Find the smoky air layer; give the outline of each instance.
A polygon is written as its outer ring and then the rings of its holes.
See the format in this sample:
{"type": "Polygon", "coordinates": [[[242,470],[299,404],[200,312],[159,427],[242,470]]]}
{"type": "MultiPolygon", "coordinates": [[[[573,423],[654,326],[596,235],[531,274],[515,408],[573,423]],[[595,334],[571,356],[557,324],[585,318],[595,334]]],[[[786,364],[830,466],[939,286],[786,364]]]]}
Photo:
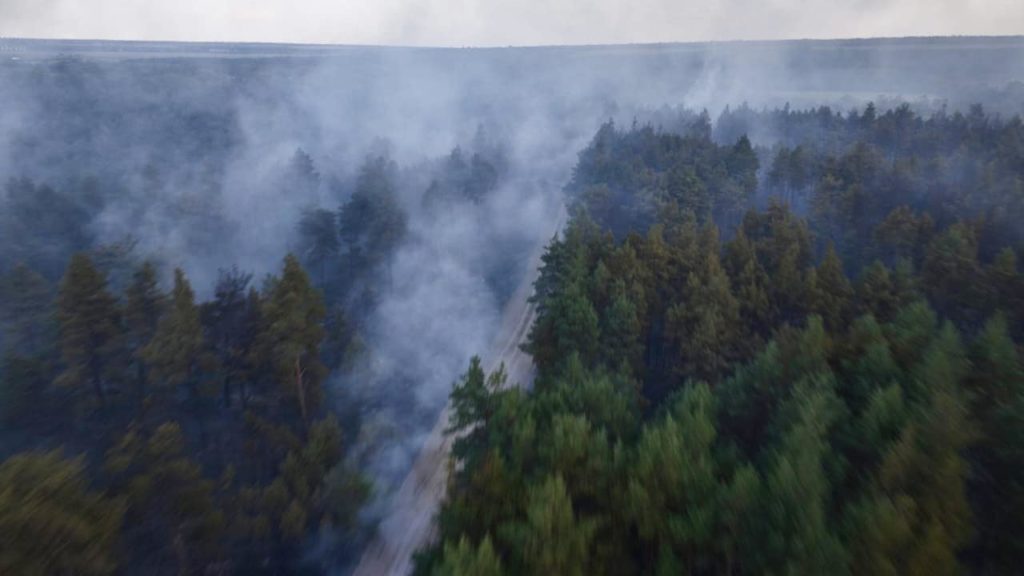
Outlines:
{"type": "MultiPolygon", "coordinates": [[[[982,101],[1006,115],[1023,112],[1024,39],[964,39],[804,42],[491,50],[444,50],[2,41],[0,72],[0,179],[28,178],[69,198],[62,220],[39,222],[37,230],[78,226],[82,240],[98,246],[132,245],[136,255],[156,260],[165,272],[182,266],[202,298],[211,295],[220,269],[233,265],[260,278],[277,269],[284,254],[298,247],[297,222],[314,207],[336,212],[351,196],[368,157],[391,161],[397,200],[408,219],[408,233],[374,279],[373,295],[360,310],[360,333],[367,354],[330,378],[337,411],[361,421],[350,457],[376,481],[375,501],[366,510],[368,521],[380,514],[447,397],[452,382],[496,332],[502,306],[540,235],[549,231],[577,156],[603,122],[652,122],[668,129],[704,108],[713,119],[725,106],[830,105],[843,110],[871,101],[908,100],[923,108],[982,101]],[[450,156],[456,146],[465,155],[498,147],[505,162],[494,190],[481,201],[438,210],[424,208],[428,168],[450,156]],[[311,160],[317,178],[298,186],[288,176],[299,149],[311,160]]],[[[57,278],[69,246],[26,246],[54,258],[42,271],[57,278]]],[[[1,218],[0,241],[17,243],[15,223],[1,218]]],[[[767,128],[752,128],[752,139],[768,144],[778,137],[767,128]]],[[[7,186],[0,213],[16,200],[7,186]]]]}

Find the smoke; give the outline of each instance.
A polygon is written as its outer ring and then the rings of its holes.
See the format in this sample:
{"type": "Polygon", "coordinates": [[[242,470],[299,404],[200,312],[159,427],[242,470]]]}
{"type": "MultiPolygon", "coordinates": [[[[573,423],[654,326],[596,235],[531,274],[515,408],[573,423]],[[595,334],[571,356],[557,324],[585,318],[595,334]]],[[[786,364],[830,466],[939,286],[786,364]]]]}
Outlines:
{"type": "MultiPolygon", "coordinates": [[[[360,406],[361,430],[352,440],[352,458],[375,480],[378,496],[368,515],[381,513],[398,479],[405,473],[470,356],[485,353],[499,325],[508,288],[524,275],[527,253],[550,229],[576,158],[601,123],[609,119],[626,124],[668,104],[717,113],[726,105],[830,104],[847,108],[881,96],[959,100],[980,98],[1024,77],[1024,41],[1018,39],[884,42],[764,43],[492,50],[323,49],[280,47],[14,43],[19,60],[0,59],[0,180],[25,175],[54,186],[71,196],[84,192],[83,178],[93,175],[102,188],[85,225],[99,245],[135,237],[139,253],[185,269],[200,296],[210,296],[219,269],[235,265],[259,275],[274,272],[295,241],[295,226],[303,210],[316,206],[335,211],[347,199],[364,158],[384,151],[402,168],[398,176],[399,201],[409,218],[409,234],[387,265],[373,310],[362,310],[367,353],[353,370],[329,378],[341,414],[360,406]],[[423,210],[424,172],[457,145],[470,152],[480,128],[506,151],[507,167],[498,186],[479,204],[463,203],[438,212],[423,210]],[[318,187],[286,187],[282,178],[298,148],[310,154],[320,175],[318,187]],[[81,57],[68,60],[56,56],[70,49],[81,57]]],[[[69,14],[72,5],[54,2],[69,14]]]]}

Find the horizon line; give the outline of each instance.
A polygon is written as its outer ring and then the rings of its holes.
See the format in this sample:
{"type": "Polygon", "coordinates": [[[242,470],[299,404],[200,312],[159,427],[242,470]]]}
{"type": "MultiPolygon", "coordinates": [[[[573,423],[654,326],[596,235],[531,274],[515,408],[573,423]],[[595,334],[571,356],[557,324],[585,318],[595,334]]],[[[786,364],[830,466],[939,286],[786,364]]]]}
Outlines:
{"type": "Polygon", "coordinates": [[[740,38],[709,40],[687,40],[554,44],[464,45],[400,44],[352,44],[325,42],[264,41],[258,40],[193,40],[147,39],[85,38],[51,37],[0,36],[0,42],[41,42],[151,44],[226,45],[272,46],[297,48],[340,49],[362,48],[367,49],[475,50],[585,48],[646,47],[713,45],[718,44],[754,44],[820,42],[910,41],[918,40],[968,39],[1005,40],[1024,39],[1024,34],[941,34],[933,35],[923,34],[900,36],[760,38],[740,38]]]}

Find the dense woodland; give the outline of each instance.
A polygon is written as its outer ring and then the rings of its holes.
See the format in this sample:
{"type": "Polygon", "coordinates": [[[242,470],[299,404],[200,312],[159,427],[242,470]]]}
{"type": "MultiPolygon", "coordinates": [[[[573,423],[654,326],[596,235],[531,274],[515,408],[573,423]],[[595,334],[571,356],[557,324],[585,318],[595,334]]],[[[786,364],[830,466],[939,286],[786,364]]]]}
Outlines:
{"type": "MultiPolygon", "coordinates": [[[[1015,571],[1024,553],[1024,369],[1019,342],[1024,335],[1024,280],[1016,259],[1024,240],[1024,122],[986,114],[981,108],[922,116],[907,107],[837,113],[827,108],[763,110],[740,106],[717,117],[681,111],[661,127],[603,125],[583,152],[566,188],[573,218],[548,248],[534,297],[540,313],[526,345],[538,367],[533,389],[516,388],[475,360],[452,391],[454,450],[448,499],[439,516],[441,540],[417,558],[423,574],[761,574],[1001,574],[1015,571]]],[[[106,204],[145,202],[114,177],[10,180],[4,189],[0,228],[0,528],[8,537],[0,551],[0,574],[237,574],[322,572],[331,559],[310,550],[359,545],[358,513],[374,489],[348,451],[360,428],[357,407],[338,408],[339,394],[327,381],[367,354],[360,327],[390,284],[394,251],[415,239],[410,209],[439,216],[482,202],[508,175],[503,148],[480,134],[472,145],[416,167],[400,167],[386,155],[373,155],[345,182],[323,175],[311,156],[300,149],[272,185],[304,199],[335,188],[337,205],[311,204],[295,222],[291,252],[271,275],[258,279],[226,262],[212,290],[194,286],[176,263],[150,260],[132,241],[100,243],[91,224],[106,204]]],[[[508,290],[510,254],[501,254],[482,271],[497,294],[508,290]]],[[[196,206],[178,206],[183,218],[204,219],[196,206]]]]}
{"type": "MultiPolygon", "coordinates": [[[[408,241],[407,214],[397,198],[399,186],[419,186],[423,211],[477,203],[494,189],[504,169],[498,148],[465,155],[460,148],[405,175],[386,155],[367,158],[340,208],[309,207],[295,224],[294,254],[286,257],[276,273],[260,279],[236,268],[223,268],[209,298],[202,302],[184,272],[146,259],[132,242],[102,245],[87,233],[94,196],[81,196],[22,178],[7,183],[2,217],[7,242],[0,253],[0,345],[0,528],[7,538],[0,548],[0,574],[240,574],[319,573],[362,541],[356,516],[374,488],[345,452],[360,429],[355,407],[338,410],[340,391],[326,387],[329,374],[346,371],[365,352],[358,328],[389,281],[389,262],[400,243],[408,241]],[[318,541],[338,547],[338,554],[311,553],[318,541]]],[[[321,176],[309,155],[299,150],[281,177],[282,193],[320,187],[321,176]]]]}
{"type": "Polygon", "coordinates": [[[1024,245],[1024,122],[986,115],[981,108],[922,117],[905,106],[881,112],[870,106],[853,112],[731,109],[712,126],[707,115],[686,115],[672,132],[638,124],[626,130],[607,123],[583,152],[569,185],[572,221],[547,250],[534,298],[540,310],[526,346],[539,368],[532,390],[512,387],[501,370],[487,375],[476,358],[452,391],[453,472],[440,518],[441,541],[417,558],[421,574],[1016,574],[1024,557],[1024,383],[1024,279],[1016,257],[1024,245]],[[746,133],[773,134],[773,146],[753,146],[746,133]]]}

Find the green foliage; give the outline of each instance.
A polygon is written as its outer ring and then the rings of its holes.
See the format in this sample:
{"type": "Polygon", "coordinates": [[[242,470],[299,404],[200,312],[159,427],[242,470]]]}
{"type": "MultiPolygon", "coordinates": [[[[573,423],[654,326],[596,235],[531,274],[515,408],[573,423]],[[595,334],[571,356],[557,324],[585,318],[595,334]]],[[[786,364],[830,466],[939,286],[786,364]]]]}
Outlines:
{"type": "MultiPolygon", "coordinates": [[[[86,445],[98,458],[106,447],[105,465],[87,471],[119,499],[112,502],[84,490],[86,473],[79,463],[26,462],[18,455],[0,466],[13,471],[0,487],[0,497],[25,501],[29,509],[0,501],[0,522],[13,522],[9,528],[37,538],[0,551],[0,558],[19,567],[16,573],[112,573],[117,564],[152,573],[224,573],[259,565],[271,571],[287,571],[298,565],[300,546],[315,529],[350,529],[370,490],[366,481],[342,463],[341,426],[332,418],[300,421],[303,400],[311,412],[318,410],[323,369],[318,356],[324,321],[322,303],[295,258],[286,259],[283,276],[270,282],[265,298],[248,288],[249,276],[235,272],[223,274],[213,302],[199,306],[182,270],[175,270],[173,291],[165,297],[159,290],[155,266],[142,264],[125,288],[123,313],[108,290],[103,276],[86,256],[75,256],[68,267],[57,300],[62,369],[56,383],[67,385],[75,396],[91,385],[98,401],[106,403],[105,421],[83,419],[57,405],[62,393],[49,387],[55,367],[44,346],[29,356],[9,352],[0,368],[5,426],[50,435],[66,433],[52,421],[63,418],[67,431],[82,430],[97,437],[86,445]],[[22,492],[41,481],[26,476],[43,474],[46,470],[65,493],[46,495],[67,509],[62,518],[22,492]],[[137,402],[110,402],[129,382],[136,390],[137,402]],[[235,416],[230,412],[233,382],[248,410],[235,416]],[[210,399],[210,384],[223,382],[225,402],[218,408],[210,399]],[[298,374],[305,397],[282,403],[298,374]],[[284,375],[282,386],[267,390],[264,376],[284,375]],[[125,425],[129,431],[108,447],[103,440],[125,425]],[[111,509],[109,518],[89,507],[94,500],[111,509]],[[122,373],[127,363],[134,367],[134,375],[122,373]],[[92,520],[96,527],[78,526],[92,520]]],[[[11,308],[28,319],[29,306],[11,308]]]]}
{"type": "Polygon", "coordinates": [[[341,245],[345,252],[351,267],[358,270],[372,270],[384,263],[405,236],[407,224],[406,217],[398,203],[394,182],[397,168],[393,162],[383,157],[377,157],[367,161],[360,171],[355,190],[349,200],[341,209],[338,217],[341,245]]]}
{"type": "Polygon", "coordinates": [[[0,363],[0,425],[14,427],[15,425],[36,422],[42,417],[56,415],[47,413],[49,408],[46,395],[52,376],[49,359],[37,357],[24,357],[8,352],[0,363]]]}
{"type": "Polygon", "coordinates": [[[317,409],[322,399],[321,383],[326,371],[319,358],[320,345],[324,337],[323,321],[325,310],[320,293],[312,286],[307,275],[295,257],[290,255],[285,258],[282,276],[272,282],[265,298],[261,312],[262,320],[266,328],[261,334],[256,345],[277,383],[280,396],[285,400],[288,409],[297,409],[302,420],[306,421],[317,409]]]}
{"type": "Polygon", "coordinates": [[[340,243],[337,218],[334,212],[321,208],[304,211],[298,225],[300,249],[299,253],[308,266],[317,272],[321,285],[327,280],[327,267],[332,258],[336,257],[340,250],[340,243]]]}
{"type": "MultiPolygon", "coordinates": [[[[137,369],[137,382],[140,399],[144,398],[146,381],[145,350],[157,332],[164,304],[164,296],[159,289],[156,268],[152,263],[147,261],[133,273],[132,281],[125,291],[124,323],[129,347],[134,351],[132,355],[137,369]]],[[[178,282],[177,273],[174,281],[178,282]]]]}
{"type": "Polygon", "coordinates": [[[5,335],[0,336],[0,345],[7,351],[23,355],[35,355],[49,351],[53,344],[55,333],[52,316],[53,296],[53,289],[46,279],[24,264],[17,264],[6,276],[0,277],[0,323],[5,335]]]}
{"type": "Polygon", "coordinates": [[[978,244],[975,232],[965,224],[957,223],[935,237],[928,245],[921,271],[923,285],[928,294],[940,308],[947,310],[959,321],[973,319],[972,310],[977,308],[987,297],[983,293],[983,285],[976,282],[983,272],[978,260],[978,244]]]}
{"type": "Polygon", "coordinates": [[[465,538],[460,539],[457,545],[445,544],[443,562],[432,571],[433,576],[499,576],[503,573],[500,560],[496,555],[493,546],[489,537],[485,537],[479,546],[475,547],[465,538]]]}
{"type": "Polygon", "coordinates": [[[150,341],[142,350],[141,355],[151,370],[151,377],[158,385],[173,388],[182,385],[193,383],[204,344],[199,312],[194,300],[194,293],[182,270],[176,269],[174,273],[174,285],[166,313],[162,316],[150,341]]]}
{"type": "Polygon", "coordinates": [[[708,379],[722,375],[735,355],[740,329],[739,306],[732,294],[728,278],[719,261],[719,248],[716,228],[707,228],[703,234],[701,259],[696,271],[688,276],[683,303],[676,304],[667,311],[667,330],[679,347],[679,356],[683,361],[682,366],[677,368],[677,373],[708,379]]]}
{"type": "MultiPolygon", "coordinates": [[[[538,367],[533,390],[506,389],[503,368],[487,375],[476,358],[452,391],[453,460],[437,545],[422,556],[422,572],[442,574],[892,574],[1013,573],[1024,556],[1024,372],[1018,340],[1024,333],[1024,281],[1016,258],[1020,245],[1022,124],[973,111],[920,118],[909,107],[838,114],[828,109],[756,111],[745,106],[724,111],[713,129],[707,114],[682,115],[677,134],[646,126],[601,126],[566,186],[572,219],[547,250],[535,289],[536,316],[527,347],[538,367]],[[772,150],[756,147],[745,134],[756,134],[767,121],[780,141],[772,150]],[[769,160],[763,185],[756,178],[762,160],[769,160]]],[[[299,568],[310,533],[348,535],[370,486],[346,464],[340,424],[327,414],[323,379],[359,342],[349,311],[371,301],[407,231],[397,187],[410,179],[385,157],[369,159],[339,213],[311,209],[299,221],[297,251],[259,292],[238,270],[222,273],[213,300],[199,305],[180,270],[169,298],[160,293],[155,266],[146,263],[128,280],[132,241],[97,247],[71,259],[55,300],[45,278],[55,279],[69,249],[89,249],[84,204],[99,202],[95,183],[70,196],[24,180],[9,183],[0,234],[9,246],[0,289],[0,324],[6,356],[0,368],[3,417],[15,443],[74,441],[96,462],[113,435],[128,432],[108,450],[105,467],[62,462],[56,456],[18,455],[0,465],[0,523],[9,541],[0,550],[0,571],[16,573],[291,573],[299,568]],[[101,418],[82,418],[62,404],[84,408],[89,394],[106,407],[101,418]],[[111,498],[87,490],[86,478],[110,490],[111,498]],[[319,293],[299,263],[311,265],[319,293]],[[120,401],[133,386],[139,403],[120,401]]],[[[424,207],[438,215],[457,203],[479,204],[497,184],[501,155],[478,145],[472,156],[459,149],[428,169],[424,207]]],[[[287,189],[310,199],[322,185],[311,157],[299,151],[288,171],[287,189]]]]}
{"type": "Polygon", "coordinates": [[[650,547],[658,561],[693,567],[713,552],[718,514],[717,492],[718,488],[716,464],[712,450],[716,435],[712,394],[706,385],[697,385],[686,390],[661,423],[648,425],[637,444],[635,460],[631,462],[625,514],[635,525],[641,541],[650,547]]]}
{"type": "Polygon", "coordinates": [[[521,563],[527,573],[536,574],[560,574],[581,576],[588,573],[588,561],[595,528],[593,521],[577,519],[564,482],[560,477],[554,475],[531,489],[526,508],[526,520],[513,528],[507,538],[516,542],[521,555],[521,563]]]}
{"type": "MultiPolygon", "coordinates": [[[[451,395],[462,414],[456,437],[455,477],[440,516],[443,543],[423,558],[429,570],[451,560],[470,567],[489,534],[502,567],[514,573],[704,574],[901,574],[1012,573],[1020,563],[1024,450],[1024,379],[1019,345],[1021,276],[1013,249],[1003,247],[1022,238],[1001,220],[1003,207],[990,204],[985,220],[962,221],[975,209],[950,183],[945,162],[958,145],[937,135],[968,120],[937,117],[923,123],[907,107],[881,113],[872,107],[845,118],[826,109],[772,112],[774,121],[795,123],[810,140],[783,143],[772,152],[767,191],[783,198],[736,219],[756,167],[742,133],[741,111],[726,111],[714,131],[737,145],[719,147],[706,140],[710,128],[697,120],[685,136],[672,137],[643,126],[624,132],[607,123],[581,155],[569,189],[573,219],[548,248],[536,287],[538,314],[528,345],[539,370],[532,392],[491,390],[477,363],[451,395]],[[716,224],[732,239],[719,247],[716,224]],[[935,137],[910,142],[915,129],[935,137]],[[787,207],[811,212],[806,221],[787,207]],[[854,283],[845,273],[861,270],[854,283]]],[[[982,163],[970,169],[992,174],[1005,168],[982,163]]]]}
{"type": "Polygon", "coordinates": [[[82,459],[64,460],[58,452],[17,454],[0,463],[0,528],[4,542],[0,549],[0,573],[30,576],[43,576],[65,574],[102,575],[115,573],[118,567],[117,542],[124,512],[123,503],[88,488],[82,459]]]}
{"type": "Polygon", "coordinates": [[[845,326],[849,318],[853,294],[853,290],[843,271],[841,261],[833,246],[829,245],[826,255],[813,276],[809,289],[810,307],[813,312],[823,318],[827,327],[832,330],[838,330],[845,326]]]}
{"type": "Polygon", "coordinates": [[[128,537],[132,550],[153,550],[147,556],[137,559],[155,566],[176,565],[179,572],[201,570],[217,560],[223,553],[224,514],[216,505],[214,483],[204,477],[201,468],[185,454],[186,446],[180,426],[174,422],[159,425],[150,435],[136,430],[130,431],[107,453],[105,467],[113,479],[115,489],[126,497],[128,537]]]}
{"type": "Polygon", "coordinates": [[[105,405],[107,382],[117,372],[120,341],[120,314],[113,296],[107,291],[105,278],[95,267],[89,257],[83,254],[76,254],[71,260],[61,284],[57,301],[61,355],[64,368],[56,381],[60,384],[76,390],[89,387],[99,403],[105,405]]]}

